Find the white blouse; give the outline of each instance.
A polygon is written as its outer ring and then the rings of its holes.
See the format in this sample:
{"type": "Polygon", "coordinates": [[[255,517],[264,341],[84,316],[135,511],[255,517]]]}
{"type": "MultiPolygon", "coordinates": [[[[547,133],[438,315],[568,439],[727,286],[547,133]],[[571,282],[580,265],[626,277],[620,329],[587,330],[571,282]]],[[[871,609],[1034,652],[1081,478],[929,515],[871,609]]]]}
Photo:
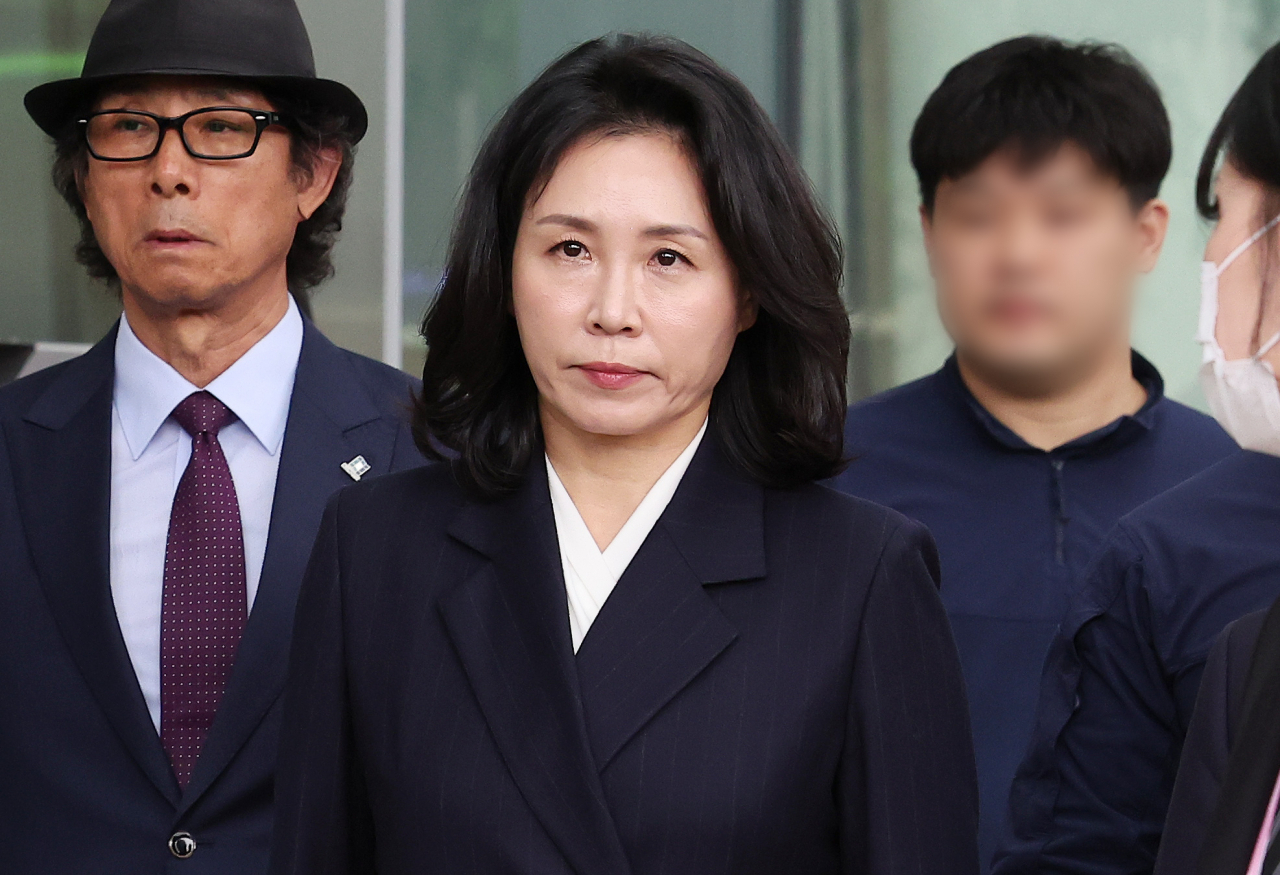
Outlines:
{"type": "Polygon", "coordinates": [[[605,550],[600,550],[549,459],[546,460],[551,500],[559,544],[567,596],[573,648],[576,653],[603,605],[674,495],[708,427],[705,423],[689,445],[656,482],[605,550]]]}

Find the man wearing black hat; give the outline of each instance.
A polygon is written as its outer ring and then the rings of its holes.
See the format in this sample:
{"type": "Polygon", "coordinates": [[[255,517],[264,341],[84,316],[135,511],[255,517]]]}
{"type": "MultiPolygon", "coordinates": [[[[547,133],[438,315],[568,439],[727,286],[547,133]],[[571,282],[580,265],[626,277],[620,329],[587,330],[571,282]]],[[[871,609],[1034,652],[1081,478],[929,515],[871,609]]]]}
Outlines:
{"type": "Polygon", "coordinates": [[[26,96],[27,111],[56,144],[54,181],[82,224],[78,260],[118,291],[124,315],[89,354],[0,389],[0,871],[9,875],[133,875],[168,872],[248,874],[267,870],[279,713],[296,592],[326,499],[351,481],[421,463],[402,417],[413,388],[404,374],[331,345],[300,311],[301,296],[331,273],[330,255],[349,189],[353,149],[368,125],[362,102],[344,85],[316,78],[309,40],[293,0],[113,0],[96,30],[80,78],[41,85],[26,96]]]}

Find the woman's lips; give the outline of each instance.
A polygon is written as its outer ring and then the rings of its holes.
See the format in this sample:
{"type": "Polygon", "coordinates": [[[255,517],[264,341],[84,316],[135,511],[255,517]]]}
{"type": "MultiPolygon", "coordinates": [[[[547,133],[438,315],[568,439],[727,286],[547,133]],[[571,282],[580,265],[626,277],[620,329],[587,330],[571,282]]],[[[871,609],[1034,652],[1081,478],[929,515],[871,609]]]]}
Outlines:
{"type": "Polygon", "coordinates": [[[601,388],[617,390],[629,387],[642,380],[649,372],[615,363],[594,362],[577,366],[592,383],[601,388]]]}

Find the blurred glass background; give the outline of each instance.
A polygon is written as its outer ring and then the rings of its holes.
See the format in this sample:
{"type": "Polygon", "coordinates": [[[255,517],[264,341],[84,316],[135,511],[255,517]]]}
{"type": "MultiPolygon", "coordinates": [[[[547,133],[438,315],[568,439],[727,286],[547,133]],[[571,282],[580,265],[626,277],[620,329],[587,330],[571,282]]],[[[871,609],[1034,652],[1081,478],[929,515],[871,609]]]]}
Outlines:
{"type": "MultiPolygon", "coordinates": [[[[369,106],[373,126],[358,155],[355,189],[336,259],[338,274],[315,294],[315,313],[320,326],[339,343],[415,371],[423,353],[415,328],[437,284],[458,191],[481,138],[501,107],[554,57],[577,42],[615,29],[670,33],[692,42],[737,73],[777,121],[842,230],[847,250],[846,293],[856,338],[850,364],[850,394],[856,398],[936,369],[950,348],[937,319],[918,226],[916,189],[906,150],[910,128],[924,99],[948,68],[968,54],[1005,37],[1028,32],[1120,42],[1144,62],[1162,89],[1174,124],[1175,160],[1163,193],[1174,211],[1162,265],[1145,284],[1136,319],[1135,345],[1162,369],[1171,395],[1198,405],[1194,335],[1199,267],[1206,231],[1193,212],[1192,183],[1200,150],[1225,101],[1260,53],[1280,36],[1280,4],[1273,0],[895,0],[590,0],[298,0],[314,43],[320,73],[351,84],[369,106]]],[[[70,256],[76,225],[48,184],[49,144],[22,111],[21,95],[38,82],[77,73],[90,33],[107,0],[0,0],[0,342],[93,341],[109,327],[117,309],[112,295],[88,282],[70,256]]]]}

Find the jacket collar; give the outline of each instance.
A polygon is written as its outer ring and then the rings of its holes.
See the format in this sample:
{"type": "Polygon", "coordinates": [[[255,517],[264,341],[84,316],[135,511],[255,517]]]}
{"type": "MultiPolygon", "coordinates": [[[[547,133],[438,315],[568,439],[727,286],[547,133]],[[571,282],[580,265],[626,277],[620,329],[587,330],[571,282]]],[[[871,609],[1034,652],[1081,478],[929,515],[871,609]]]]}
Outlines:
{"type": "MultiPolygon", "coordinates": [[[[286,427],[286,419],[304,335],[304,321],[292,297],[285,314],[269,332],[205,388],[231,410],[269,454],[274,456],[279,450],[286,427]]],[[[114,403],[132,458],[138,459],[178,403],[199,389],[143,344],[132,331],[125,316],[121,316],[114,353],[114,403]]]]}
{"type": "Polygon", "coordinates": [[[766,560],[764,546],[764,488],[733,469],[718,440],[709,434],[698,451],[668,508],[659,521],[700,583],[707,584],[756,579],[766,575],[766,560]]]}
{"type": "MultiPolygon", "coordinates": [[[[1162,377],[1154,365],[1137,352],[1131,350],[1132,375],[1146,389],[1147,399],[1135,414],[1122,416],[1102,427],[1079,437],[1049,452],[1056,454],[1083,455],[1098,450],[1112,438],[1128,439],[1149,431],[1156,425],[1158,408],[1164,399],[1164,386],[1162,377]]],[[[982,406],[965,383],[953,352],[935,377],[945,394],[963,409],[976,424],[999,445],[1011,451],[1034,453],[1046,452],[1029,444],[982,406]]]]}
{"type": "Polygon", "coordinates": [[[575,659],[570,638],[567,603],[544,464],[531,465],[518,492],[496,501],[465,503],[451,523],[449,535],[489,560],[440,602],[441,613],[493,737],[525,798],[575,869],[597,873],[626,873],[628,864],[606,803],[599,773],[665,704],[675,697],[736,639],[737,633],[704,589],[707,584],[756,579],[764,575],[763,488],[731,473],[713,437],[708,434],[672,500],[598,616],[575,659]]]}
{"type": "Polygon", "coordinates": [[[767,574],[764,533],[764,489],[732,471],[717,442],[708,439],[700,449],[670,504],[609,597],[577,652],[577,666],[590,742],[597,767],[602,771],[663,707],[673,700],[737,639],[738,631],[720,610],[708,587],[757,581],[767,574]]]}
{"type": "Polygon", "coordinates": [[[311,322],[306,322],[289,408],[260,583],[224,697],[182,800],[182,812],[195,803],[229,764],[281,694],[285,684],[294,612],[300,584],[324,507],[333,493],[352,482],[340,465],[361,454],[372,467],[366,476],[389,473],[400,422],[384,415],[357,374],[348,353],[334,345],[311,322]]]}
{"type": "Polygon", "coordinates": [[[283,689],[297,591],[324,506],[332,492],[351,482],[339,465],[360,453],[372,467],[369,476],[389,472],[400,423],[384,416],[348,357],[307,321],[291,398],[260,585],[222,703],[186,792],[180,791],[149,715],[120,631],[109,582],[110,434],[116,327],[86,354],[66,364],[8,435],[18,497],[39,579],[65,644],[101,707],[137,763],[180,814],[192,806],[215,781],[258,726],[283,689]]]}
{"type": "MultiPolygon", "coordinates": [[[[668,529],[670,538],[698,580],[705,584],[763,577],[766,571],[764,548],[764,488],[734,471],[725,456],[711,426],[657,525],[668,529]]],[[[503,558],[512,553],[506,525],[519,517],[515,505],[537,517],[548,516],[537,523],[542,535],[550,535],[549,545],[558,567],[558,549],[542,452],[535,452],[536,462],[531,464],[519,490],[512,495],[495,501],[469,500],[450,524],[449,535],[491,559],[503,558]]]]}
{"type": "Polygon", "coordinates": [[[16,489],[36,571],[54,620],[73,659],[105,715],[137,763],[165,798],[176,805],[180,791],[149,716],[116,617],[109,581],[110,434],[116,327],[101,341],[82,356],[66,364],[8,435],[16,489]]]}
{"type": "Polygon", "coordinates": [[[630,869],[608,809],[587,742],[574,665],[567,605],[545,468],[537,453],[516,493],[491,502],[473,501],[463,505],[449,526],[449,535],[489,560],[441,600],[438,607],[493,738],[525,799],[575,871],[621,875],[630,869]]]}

